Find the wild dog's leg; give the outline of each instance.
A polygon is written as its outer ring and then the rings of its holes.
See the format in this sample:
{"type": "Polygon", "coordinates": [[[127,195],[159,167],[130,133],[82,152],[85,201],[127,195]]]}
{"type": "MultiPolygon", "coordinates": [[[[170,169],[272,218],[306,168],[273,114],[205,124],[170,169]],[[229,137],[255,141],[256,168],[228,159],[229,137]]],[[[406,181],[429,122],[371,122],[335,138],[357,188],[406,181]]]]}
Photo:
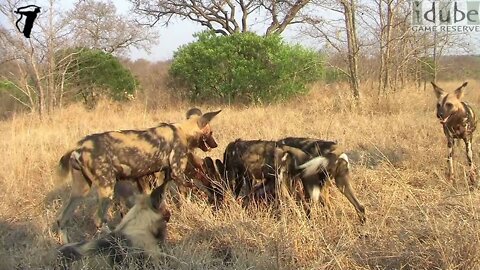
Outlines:
{"type": "Polygon", "coordinates": [[[186,152],[179,151],[181,150],[176,151],[174,150],[170,155],[170,170],[168,170],[168,177],[166,174],[165,181],[168,182],[171,178],[175,181],[177,188],[178,193],[176,193],[177,197],[174,196],[174,202],[179,209],[181,206],[181,200],[179,196],[178,197],[179,193],[186,194],[187,192],[187,188],[191,188],[193,187],[191,183],[187,182],[187,178],[185,172],[187,165],[188,160],[187,157],[186,152]]]}
{"type": "Polygon", "coordinates": [[[473,186],[475,185],[475,179],[476,175],[475,168],[473,161],[472,141],[472,137],[470,135],[469,137],[464,139],[466,149],[466,153],[468,161],[469,167],[469,175],[470,185],[473,186]]]}
{"type": "Polygon", "coordinates": [[[243,174],[241,175],[238,169],[234,168],[235,169],[232,169],[227,172],[228,176],[228,183],[230,188],[232,192],[234,192],[235,199],[237,199],[240,194],[240,193],[245,181],[245,176],[244,178],[243,174]]]}
{"type": "Polygon", "coordinates": [[[453,138],[449,136],[447,136],[447,140],[448,140],[447,144],[448,148],[448,156],[447,160],[448,164],[448,176],[449,180],[455,183],[453,167],[453,160],[454,146],[455,142],[453,138]]]}
{"type": "Polygon", "coordinates": [[[312,175],[307,177],[302,177],[302,181],[305,193],[305,198],[307,202],[305,205],[305,211],[308,217],[310,218],[311,214],[311,209],[312,205],[316,205],[319,202],[320,198],[321,187],[320,184],[319,177],[316,173],[316,175],[312,175]]]}
{"type": "Polygon", "coordinates": [[[120,212],[120,215],[123,219],[123,217],[128,211],[128,210],[134,206],[135,200],[134,201],[135,195],[134,186],[129,182],[131,181],[122,180],[124,181],[119,181],[115,184],[114,191],[115,204],[119,208],[120,212]]]}
{"type": "Polygon", "coordinates": [[[80,170],[74,169],[72,168],[71,172],[72,174],[72,188],[70,197],[66,205],[57,220],[58,230],[59,228],[60,239],[63,244],[68,243],[68,237],[65,228],[66,223],[70,220],[73,213],[79,204],[82,200],[88,193],[90,189],[91,183],[84,176],[80,170]]]}
{"type": "MultiPolygon", "coordinates": [[[[242,206],[245,208],[248,206],[251,200],[254,196],[253,190],[254,184],[254,177],[247,173],[241,177],[242,182],[245,186],[246,190],[245,192],[245,196],[243,200],[242,206]]],[[[238,194],[240,193],[242,185],[241,185],[239,190],[238,188],[238,193],[236,192],[238,194]]],[[[263,184],[262,187],[263,188],[264,188],[263,184]]]]}
{"type": "Polygon", "coordinates": [[[215,208],[218,209],[219,205],[222,203],[224,195],[226,191],[224,185],[226,182],[225,167],[222,161],[216,158],[215,163],[217,170],[217,175],[216,180],[213,184],[212,189],[213,187],[213,196],[215,203],[215,208]]]}
{"type": "Polygon", "coordinates": [[[337,187],[342,193],[350,202],[354,206],[359,217],[361,222],[363,223],[366,221],[365,212],[365,207],[358,201],[350,184],[349,168],[348,157],[344,154],[339,156],[336,164],[335,181],[337,187]]]}
{"type": "Polygon", "coordinates": [[[100,183],[97,188],[98,198],[98,207],[96,215],[94,218],[94,222],[97,228],[108,232],[109,230],[107,226],[108,217],[108,210],[113,197],[114,191],[114,185],[115,177],[111,180],[103,177],[100,179],[100,183]]]}
{"type": "Polygon", "coordinates": [[[151,178],[155,178],[155,176],[154,174],[150,174],[148,175],[147,175],[140,177],[137,179],[136,180],[137,187],[139,192],[143,194],[150,194],[151,192],[151,182],[156,180],[152,180],[151,178]]]}
{"type": "Polygon", "coordinates": [[[320,198],[320,200],[321,204],[329,209],[331,208],[330,199],[330,189],[332,185],[330,179],[327,179],[321,189],[320,198]]]}

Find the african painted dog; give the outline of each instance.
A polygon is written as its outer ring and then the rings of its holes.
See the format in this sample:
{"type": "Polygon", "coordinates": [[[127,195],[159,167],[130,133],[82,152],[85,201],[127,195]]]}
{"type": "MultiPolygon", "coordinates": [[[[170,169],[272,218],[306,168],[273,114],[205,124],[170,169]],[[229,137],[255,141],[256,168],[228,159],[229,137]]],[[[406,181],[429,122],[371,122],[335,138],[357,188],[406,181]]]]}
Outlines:
{"type": "Polygon", "coordinates": [[[113,131],[89,135],[78,142],[76,149],[67,152],[60,160],[60,176],[66,177],[70,171],[72,178],[72,190],[70,198],[57,221],[61,240],[66,243],[68,239],[65,226],[82,198],[87,195],[93,183],[97,188],[99,205],[94,221],[98,228],[105,226],[107,213],[112,196],[115,182],[122,179],[138,179],[163,170],[166,170],[166,180],[173,179],[180,185],[190,186],[190,183],[186,183],[184,174],[187,163],[187,153],[197,148],[207,151],[211,148],[217,146],[212,134],[212,130],[209,123],[220,111],[203,114],[199,109],[194,108],[187,112],[187,119],[180,123],[172,124],[163,123],[156,127],[144,130],[133,130],[113,131]]]}
{"type": "Polygon", "coordinates": [[[447,139],[448,153],[448,178],[454,182],[453,171],[453,150],[455,139],[462,139],[465,144],[467,157],[470,171],[469,174],[470,183],[473,187],[475,183],[475,168],[473,160],[472,143],[473,132],[475,132],[477,120],[476,116],[471,106],[461,100],[464,94],[464,90],[467,85],[467,82],[465,82],[451,94],[446,92],[435,84],[436,83],[431,82],[432,85],[437,98],[437,108],[436,112],[441,124],[442,124],[444,133],[447,139]]]}
{"type": "MultiPolygon", "coordinates": [[[[130,209],[134,204],[133,200],[138,192],[142,194],[150,194],[153,189],[167,181],[168,181],[169,174],[168,170],[163,170],[135,179],[133,179],[136,185],[136,189],[132,184],[131,181],[118,181],[115,186],[115,196],[122,209],[130,209]]],[[[209,189],[210,185],[209,181],[205,177],[206,173],[203,170],[205,160],[196,155],[192,152],[187,152],[187,165],[185,171],[186,180],[195,183],[195,187],[207,193],[206,195],[210,197],[209,189]]],[[[186,192],[186,189],[181,189],[181,191],[186,192]]]]}
{"type": "MultiPolygon", "coordinates": [[[[224,178],[224,188],[228,188],[233,192],[234,196],[238,198],[243,187],[246,193],[243,202],[246,207],[251,199],[260,194],[260,197],[272,195],[270,191],[275,187],[277,171],[277,166],[276,168],[278,153],[276,141],[256,140],[244,140],[239,139],[228,144],[224,152],[223,165],[223,172],[220,173],[224,178]]],[[[223,194],[217,196],[220,202],[223,200],[223,194]]]]}
{"type": "Polygon", "coordinates": [[[136,203],[128,212],[114,231],[96,240],[65,244],[58,249],[61,256],[61,260],[68,265],[72,261],[78,260],[86,256],[97,254],[107,255],[111,264],[123,264],[127,255],[136,255],[143,259],[151,258],[155,261],[161,258],[162,253],[159,245],[165,241],[167,232],[167,224],[170,217],[170,213],[167,209],[164,200],[165,187],[166,187],[166,182],[154,189],[150,195],[143,194],[137,196],[136,203]]]}
{"type": "MultiPolygon", "coordinates": [[[[289,183],[297,177],[301,178],[305,192],[306,198],[313,202],[320,202],[324,205],[329,206],[329,189],[332,184],[330,179],[334,179],[335,185],[354,207],[361,222],[364,223],[366,219],[365,212],[365,208],[358,200],[350,183],[350,166],[348,156],[340,151],[336,150],[336,145],[332,143],[331,148],[319,148],[319,152],[324,152],[324,154],[316,157],[310,156],[308,152],[299,152],[296,147],[294,151],[287,149],[285,150],[279,164],[280,170],[279,175],[280,183],[289,183]]],[[[310,209],[307,207],[307,214],[309,214],[310,209]]]]}
{"type": "MultiPolygon", "coordinates": [[[[243,185],[246,184],[247,195],[257,195],[262,189],[266,191],[275,189],[277,185],[276,176],[280,175],[280,185],[288,185],[287,189],[291,191],[295,177],[299,177],[303,185],[307,199],[318,203],[321,199],[321,192],[325,192],[329,189],[324,189],[328,183],[329,177],[333,177],[338,188],[354,206],[361,221],[365,221],[365,208],[357,199],[350,184],[349,167],[349,162],[346,154],[339,154],[335,142],[305,138],[295,138],[292,137],[277,141],[264,141],[260,140],[248,141],[238,139],[227,146],[224,155],[225,174],[227,184],[237,197],[243,185]],[[264,181],[255,185],[255,179],[264,181]]],[[[248,196],[246,202],[248,203],[248,196]]]]}

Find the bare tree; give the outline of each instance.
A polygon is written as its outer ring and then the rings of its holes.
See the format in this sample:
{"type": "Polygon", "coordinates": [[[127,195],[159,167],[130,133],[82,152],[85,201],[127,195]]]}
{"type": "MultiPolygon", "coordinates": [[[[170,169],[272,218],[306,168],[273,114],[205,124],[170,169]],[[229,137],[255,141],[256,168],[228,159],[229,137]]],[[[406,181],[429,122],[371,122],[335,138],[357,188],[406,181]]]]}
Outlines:
{"type": "Polygon", "coordinates": [[[316,1],[315,4],[319,10],[328,11],[335,13],[335,18],[326,19],[315,14],[309,14],[306,20],[308,23],[308,27],[305,31],[310,36],[325,41],[328,46],[333,48],[343,59],[346,67],[338,66],[334,67],[341,71],[349,79],[350,88],[355,99],[360,100],[358,63],[361,45],[359,41],[357,30],[356,16],[358,4],[356,0],[328,0],[326,1],[316,1]]]}
{"type": "MultiPolygon", "coordinates": [[[[7,62],[16,67],[14,71],[0,74],[0,79],[9,85],[9,95],[29,110],[38,113],[42,117],[47,114],[62,106],[67,89],[66,85],[71,76],[75,76],[75,72],[71,72],[71,68],[77,54],[82,51],[76,50],[68,50],[69,48],[82,46],[90,48],[100,47],[106,51],[120,53],[131,46],[144,46],[148,48],[151,36],[141,36],[145,33],[127,23],[127,21],[115,15],[115,9],[104,10],[110,19],[105,22],[100,13],[92,17],[92,23],[85,19],[82,25],[78,22],[71,23],[72,12],[63,13],[59,12],[58,2],[54,0],[49,0],[48,6],[42,8],[42,11],[35,22],[30,39],[25,38],[15,27],[17,19],[12,11],[17,8],[18,1],[12,0],[6,0],[0,4],[0,13],[6,16],[10,25],[6,24],[0,26],[0,48],[2,52],[1,61],[7,62]],[[98,30],[99,35],[91,39],[85,32],[80,32],[80,28],[86,31],[94,29],[98,30]],[[108,32],[111,28],[114,32],[108,32]]],[[[100,4],[88,0],[84,3],[78,3],[76,14],[81,15],[80,11],[84,4],[100,4]]],[[[82,10],[87,13],[87,9],[82,10]]]]}
{"type": "Polygon", "coordinates": [[[353,95],[357,100],[360,99],[359,85],[358,72],[358,62],[359,48],[357,34],[356,24],[355,20],[356,10],[356,0],[339,0],[343,8],[345,20],[345,24],[347,39],[347,44],[349,71],[349,77],[350,87],[353,93],[353,95]]]}
{"type": "Polygon", "coordinates": [[[461,34],[444,32],[440,33],[435,32],[427,35],[423,32],[417,32],[412,30],[411,19],[413,7],[412,1],[404,0],[376,0],[374,1],[364,1],[362,8],[364,10],[363,14],[360,18],[363,24],[363,31],[370,31],[372,38],[370,51],[375,52],[372,56],[377,58],[379,63],[377,75],[378,81],[378,94],[385,94],[392,90],[402,88],[407,80],[435,80],[436,75],[436,71],[439,67],[438,58],[445,53],[447,48],[462,48],[464,41],[461,34]],[[426,77],[426,73],[430,73],[431,69],[431,76],[426,77]]]}
{"type": "Polygon", "coordinates": [[[266,17],[264,24],[268,25],[265,31],[265,35],[276,33],[282,33],[289,25],[297,23],[304,23],[300,12],[312,1],[308,0],[215,0],[208,1],[200,0],[150,0],[146,1],[136,0],[129,0],[134,6],[134,12],[142,18],[142,24],[146,24],[153,25],[159,22],[167,25],[174,18],[190,20],[218,33],[224,35],[229,35],[234,33],[250,31],[250,27],[255,23],[251,19],[252,13],[257,13],[262,17],[266,17]]]}
{"type": "Polygon", "coordinates": [[[13,61],[17,68],[17,72],[11,76],[2,76],[3,80],[14,86],[15,91],[8,92],[13,98],[33,112],[38,112],[42,118],[47,113],[52,110],[55,105],[56,88],[53,73],[55,69],[55,65],[53,57],[57,48],[68,39],[65,35],[65,30],[67,26],[66,19],[55,16],[55,0],[50,0],[45,13],[38,17],[31,38],[27,39],[13,27],[17,20],[12,12],[16,7],[16,2],[8,0],[0,5],[0,13],[3,13],[9,20],[12,26],[10,29],[4,28],[0,32],[0,37],[2,49],[8,57],[8,61],[13,61]]]}
{"type": "Polygon", "coordinates": [[[90,48],[100,49],[106,52],[120,54],[126,52],[128,48],[132,47],[147,50],[158,37],[152,28],[141,26],[134,21],[123,17],[118,14],[115,6],[112,1],[80,0],[74,5],[76,7],[68,13],[72,20],[72,29],[78,46],[90,48]]]}

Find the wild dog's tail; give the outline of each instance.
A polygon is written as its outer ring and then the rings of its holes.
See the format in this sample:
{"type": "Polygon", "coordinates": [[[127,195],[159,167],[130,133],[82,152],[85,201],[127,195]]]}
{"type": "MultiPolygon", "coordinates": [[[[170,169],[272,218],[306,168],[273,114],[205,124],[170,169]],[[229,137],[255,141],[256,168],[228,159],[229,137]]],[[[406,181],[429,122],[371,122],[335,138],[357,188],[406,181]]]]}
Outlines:
{"type": "Polygon", "coordinates": [[[57,168],[57,176],[58,182],[63,182],[67,177],[70,172],[70,157],[74,150],[71,150],[67,152],[60,158],[58,167],[57,168]]]}
{"type": "MultiPolygon", "coordinates": [[[[72,243],[61,246],[58,250],[60,257],[64,263],[67,263],[79,260],[85,257],[98,254],[109,255],[109,259],[111,263],[116,262],[122,259],[124,254],[121,250],[118,249],[118,244],[117,239],[113,238],[111,234],[105,237],[95,240],[72,243]]],[[[118,241],[122,241],[119,238],[118,241]]]]}
{"type": "Polygon", "coordinates": [[[74,261],[79,260],[86,256],[92,255],[101,250],[102,246],[100,242],[98,242],[103,240],[98,240],[86,241],[71,243],[61,246],[58,250],[62,257],[62,259],[66,259],[68,261],[74,261]]]}
{"type": "Polygon", "coordinates": [[[301,172],[303,177],[308,177],[312,175],[316,174],[321,171],[326,169],[329,164],[329,159],[325,157],[321,156],[317,156],[319,157],[314,158],[303,164],[297,167],[303,171],[301,172]]]}

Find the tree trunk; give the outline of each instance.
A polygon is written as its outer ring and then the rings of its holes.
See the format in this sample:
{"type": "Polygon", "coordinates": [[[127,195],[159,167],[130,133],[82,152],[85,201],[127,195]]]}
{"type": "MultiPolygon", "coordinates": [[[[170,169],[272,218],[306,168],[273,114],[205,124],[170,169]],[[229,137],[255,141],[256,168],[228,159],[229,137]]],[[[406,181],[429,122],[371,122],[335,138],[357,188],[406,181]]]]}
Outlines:
{"type": "Polygon", "coordinates": [[[384,47],[385,45],[384,56],[385,66],[383,82],[383,92],[386,93],[388,92],[391,84],[390,80],[391,60],[391,43],[392,25],[393,19],[392,4],[393,0],[388,0],[387,3],[387,19],[385,27],[385,40],[384,47]]]}
{"type": "Polygon", "coordinates": [[[29,57],[29,62],[30,62],[32,78],[34,82],[35,88],[37,89],[38,107],[38,112],[41,119],[43,118],[43,117],[46,113],[45,91],[43,86],[41,82],[41,77],[38,69],[36,64],[36,60],[34,54],[34,48],[30,39],[30,43],[31,51],[29,57]]]}
{"type": "MultiPolygon", "coordinates": [[[[54,9],[50,8],[49,15],[48,29],[47,38],[47,76],[47,90],[46,97],[48,100],[48,107],[47,109],[49,113],[53,112],[55,106],[56,100],[55,72],[55,68],[54,49],[55,46],[54,41],[54,37],[53,10],[54,9]]],[[[53,6],[53,0],[50,0],[50,7],[54,7],[53,6]]]]}
{"type": "Polygon", "coordinates": [[[355,18],[355,14],[356,0],[342,0],[341,3],[344,9],[347,38],[348,55],[349,73],[350,88],[351,88],[353,95],[356,100],[360,99],[359,85],[358,74],[358,55],[359,49],[357,36],[356,31],[355,18]]]}
{"type": "Polygon", "coordinates": [[[384,26],[383,11],[382,6],[383,0],[379,0],[378,5],[379,23],[380,21],[379,38],[379,46],[380,60],[380,64],[378,76],[378,95],[381,95],[383,92],[383,76],[385,67],[384,50],[384,26]]]}

